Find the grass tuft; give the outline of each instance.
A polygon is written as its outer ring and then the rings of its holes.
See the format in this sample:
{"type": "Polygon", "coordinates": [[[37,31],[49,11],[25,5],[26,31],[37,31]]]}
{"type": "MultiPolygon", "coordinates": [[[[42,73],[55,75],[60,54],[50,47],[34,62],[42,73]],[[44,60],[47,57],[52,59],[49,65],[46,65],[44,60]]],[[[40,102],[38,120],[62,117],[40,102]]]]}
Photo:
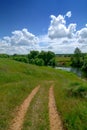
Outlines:
{"type": "Polygon", "coordinates": [[[83,98],[87,98],[87,85],[82,85],[81,83],[75,82],[76,83],[70,84],[70,86],[67,90],[68,96],[73,96],[83,98]]]}

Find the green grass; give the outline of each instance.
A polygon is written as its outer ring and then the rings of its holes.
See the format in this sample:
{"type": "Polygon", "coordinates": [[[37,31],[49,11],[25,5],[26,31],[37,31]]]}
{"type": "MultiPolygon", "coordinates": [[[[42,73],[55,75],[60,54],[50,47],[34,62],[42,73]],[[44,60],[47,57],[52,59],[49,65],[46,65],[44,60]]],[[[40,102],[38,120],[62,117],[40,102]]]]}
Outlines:
{"type": "Polygon", "coordinates": [[[39,92],[38,92],[30,106],[28,111],[26,115],[26,119],[24,123],[23,128],[22,130],[49,130],[49,120],[48,116],[49,118],[48,111],[49,113],[48,108],[48,95],[49,85],[45,84],[44,83],[42,87],[41,85],[39,92]]]}
{"type": "Polygon", "coordinates": [[[70,98],[70,96],[73,97],[71,96],[76,97],[87,99],[87,86],[77,82],[73,83],[72,82],[67,90],[67,93],[70,98]]]}
{"type": "Polygon", "coordinates": [[[56,61],[58,65],[59,66],[63,66],[61,65],[66,66],[70,66],[71,63],[70,58],[71,57],[58,56],[56,56],[56,61]]]}
{"type": "MultiPolygon", "coordinates": [[[[33,88],[45,81],[45,82],[51,79],[49,78],[54,76],[48,76],[52,73],[49,71],[47,71],[45,67],[39,67],[32,65],[30,65],[14,61],[7,59],[0,59],[0,130],[7,130],[11,121],[11,120],[15,114],[16,107],[20,105],[23,101],[26,98],[33,88]],[[47,76],[47,78],[43,78],[46,76],[47,76]]],[[[50,70],[51,70],[51,68],[47,69],[50,70]]]]}
{"type": "Polygon", "coordinates": [[[1,57],[0,62],[0,130],[8,130],[9,126],[9,124],[14,116],[16,108],[18,107],[29,94],[35,86],[36,87],[40,83],[41,87],[39,91],[35,96],[26,115],[23,127],[23,130],[28,130],[28,126],[31,130],[35,129],[38,130],[49,130],[49,126],[48,107],[48,93],[49,87],[53,83],[49,81],[54,81],[54,92],[57,108],[61,116],[65,129],[70,130],[86,130],[87,128],[87,100],[86,96],[87,88],[87,82],[82,80],[74,74],[66,71],[58,70],[48,67],[40,67],[33,65],[31,65],[14,61],[9,59],[2,59],[1,57]],[[84,92],[85,93],[85,97],[80,95],[84,92]],[[35,120],[35,116],[36,118],[38,120],[35,120]]]}
{"type": "MultiPolygon", "coordinates": [[[[60,112],[61,118],[63,121],[65,128],[67,128],[69,130],[86,130],[87,128],[87,124],[86,126],[87,120],[87,99],[85,99],[79,96],[75,96],[71,95],[72,96],[67,95],[68,90],[71,89],[71,83],[73,87],[74,90],[76,88],[74,87],[80,85],[84,88],[83,86],[85,86],[85,90],[87,90],[87,82],[83,82],[81,79],[77,78],[74,74],[63,72],[62,73],[62,78],[59,78],[58,76],[59,81],[57,82],[56,83],[54,91],[55,89],[55,97],[58,111],[60,112]]],[[[77,91],[78,93],[78,90],[77,91]]]]}

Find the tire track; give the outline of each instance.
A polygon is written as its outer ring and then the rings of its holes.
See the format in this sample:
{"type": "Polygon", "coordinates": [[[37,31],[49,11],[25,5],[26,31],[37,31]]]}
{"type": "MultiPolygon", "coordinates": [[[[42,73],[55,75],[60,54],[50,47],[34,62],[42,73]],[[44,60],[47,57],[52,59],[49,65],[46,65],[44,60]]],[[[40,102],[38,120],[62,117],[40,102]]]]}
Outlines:
{"type": "Polygon", "coordinates": [[[11,124],[9,130],[21,130],[22,128],[22,127],[24,120],[25,115],[31,102],[35,95],[38,91],[40,87],[39,85],[38,87],[37,87],[34,89],[32,91],[29,95],[24,101],[22,105],[20,106],[14,119],[13,119],[11,124]]]}
{"type": "Polygon", "coordinates": [[[50,126],[50,130],[63,130],[63,128],[61,120],[59,115],[57,111],[57,109],[55,103],[54,95],[53,90],[53,86],[51,86],[49,92],[49,112],[50,126]]]}

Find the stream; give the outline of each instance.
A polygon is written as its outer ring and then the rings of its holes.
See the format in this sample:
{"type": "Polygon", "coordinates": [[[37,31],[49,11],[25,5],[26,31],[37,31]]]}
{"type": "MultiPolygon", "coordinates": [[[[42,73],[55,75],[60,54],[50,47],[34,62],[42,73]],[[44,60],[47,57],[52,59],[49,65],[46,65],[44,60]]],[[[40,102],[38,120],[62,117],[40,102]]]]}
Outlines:
{"type": "Polygon", "coordinates": [[[87,73],[82,71],[80,71],[82,70],[78,68],[66,67],[56,67],[56,69],[59,69],[67,71],[74,73],[78,76],[82,78],[87,78],[87,73]]]}

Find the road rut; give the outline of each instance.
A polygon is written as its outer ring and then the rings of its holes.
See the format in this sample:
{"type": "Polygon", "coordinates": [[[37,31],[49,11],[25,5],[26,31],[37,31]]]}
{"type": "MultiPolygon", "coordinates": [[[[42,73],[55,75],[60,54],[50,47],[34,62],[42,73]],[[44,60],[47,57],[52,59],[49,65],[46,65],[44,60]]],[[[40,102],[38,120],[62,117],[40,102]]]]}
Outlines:
{"type": "Polygon", "coordinates": [[[21,103],[21,106],[20,106],[14,119],[13,119],[11,124],[9,130],[21,130],[22,128],[22,127],[24,120],[25,115],[32,100],[35,95],[38,91],[40,87],[39,85],[38,87],[37,87],[34,89],[32,91],[29,95],[24,101],[22,105],[21,103]]]}
{"type": "Polygon", "coordinates": [[[53,90],[53,86],[51,86],[49,90],[49,112],[50,126],[50,130],[63,130],[62,123],[59,115],[57,111],[57,109],[55,103],[54,95],[53,90]]]}

